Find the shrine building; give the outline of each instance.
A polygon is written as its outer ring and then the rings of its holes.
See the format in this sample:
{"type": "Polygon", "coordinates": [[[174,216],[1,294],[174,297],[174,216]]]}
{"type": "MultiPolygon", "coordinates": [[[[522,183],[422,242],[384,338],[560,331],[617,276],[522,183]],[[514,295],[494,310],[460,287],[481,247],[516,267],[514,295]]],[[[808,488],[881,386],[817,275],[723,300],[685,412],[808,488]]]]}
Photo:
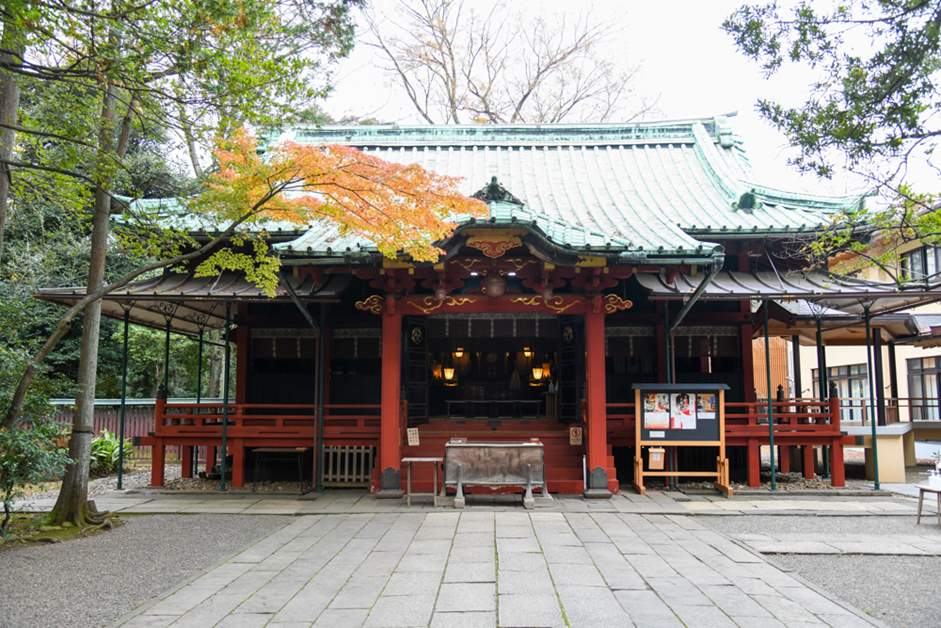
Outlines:
{"type": "MultiPolygon", "coordinates": [[[[436,264],[384,258],[372,243],[326,221],[301,229],[290,225],[270,226],[268,236],[283,265],[277,296],[271,299],[235,272],[204,279],[178,269],[107,295],[103,314],[193,337],[229,325],[235,375],[228,403],[173,404],[158,400],[153,432],[142,441],[154,448],[152,485],[163,485],[165,449],[179,446],[186,475],[192,473],[194,456],[206,452],[208,472],[230,473],[232,486],[296,474],[320,486],[367,486],[380,495],[398,495],[404,484],[403,456],[440,456],[448,439],[518,442],[537,438],[544,447],[549,492],[604,495],[630,486],[634,448],[634,385],[648,383],[725,384],[725,435],[732,480],[760,484],[760,447],[770,441],[766,399],[756,399],[751,341],[762,333],[758,304],[769,299],[842,298],[841,307],[873,289],[817,273],[802,273],[796,243],[813,238],[835,213],[860,207],[861,197],[826,197],[786,192],[753,180],[744,148],[723,117],[663,122],[592,125],[437,126],[366,126],[287,129],[267,140],[309,144],[344,144],[391,162],[414,163],[439,174],[459,177],[461,191],[487,203],[488,216],[461,222],[445,242],[436,264]]],[[[838,401],[820,397],[773,408],[774,443],[811,478],[825,459],[834,486],[844,483],[838,401]]],[[[673,469],[694,468],[709,451],[679,452],[668,460],[673,469]]],[[[68,304],[84,291],[60,288],[41,291],[41,299],[68,304]]],[[[415,486],[430,487],[431,471],[416,468],[415,486]]],[[[211,227],[190,228],[198,242],[213,236],[211,227]]],[[[172,200],[137,200],[173,208],[172,200]]]]}

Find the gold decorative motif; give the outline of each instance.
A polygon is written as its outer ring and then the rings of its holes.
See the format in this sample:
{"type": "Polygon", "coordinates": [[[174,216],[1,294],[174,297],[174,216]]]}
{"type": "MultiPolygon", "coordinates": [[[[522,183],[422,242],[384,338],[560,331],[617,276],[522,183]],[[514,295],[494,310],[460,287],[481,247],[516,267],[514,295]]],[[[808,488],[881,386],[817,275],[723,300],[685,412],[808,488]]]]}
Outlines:
{"type": "Polygon", "coordinates": [[[372,295],[361,301],[356,301],[354,305],[356,309],[369,312],[373,314],[378,315],[382,313],[384,301],[384,297],[380,295],[372,295]]]}
{"type": "Polygon", "coordinates": [[[412,300],[407,301],[407,303],[424,314],[429,314],[443,307],[458,307],[467,304],[472,304],[476,302],[477,298],[462,296],[448,296],[443,299],[438,299],[431,296],[425,296],[420,302],[412,300]]]}
{"type": "Polygon", "coordinates": [[[512,298],[510,301],[532,307],[538,307],[543,306],[559,314],[561,314],[578,304],[580,300],[574,299],[567,302],[563,296],[554,296],[547,299],[539,295],[525,297],[521,296],[512,298]]]}
{"type": "Polygon", "coordinates": [[[604,311],[608,314],[612,314],[618,311],[622,311],[627,310],[633,307],[633,301],[624,299],[615,294],[609,294],[604,297],[604,311]]]}
{"type": "Polygon", "coordinates": [[[480,258],[466,257],[468,258],[458,258],[452,262],[462,267],[466,271],[471,271],[474,267],[483,262],[480,258]]]}
{"type": "Polygon", "coordinates": [[[508,251],[522,246],[522,240],[517,236],[505,236],[499,239],[490,239],[485,237],[473,236],[467,240],[467,246],[481,251],[486,257],[493,259],[500,258],[508,251]]]}
{"type": "Polygon", "coordinates": [[[505,262],[511,266],[516,273],[520,271],[527,266],[531,264],[536,264],[535,260],[531,258],[506,258],[505,262]]]}

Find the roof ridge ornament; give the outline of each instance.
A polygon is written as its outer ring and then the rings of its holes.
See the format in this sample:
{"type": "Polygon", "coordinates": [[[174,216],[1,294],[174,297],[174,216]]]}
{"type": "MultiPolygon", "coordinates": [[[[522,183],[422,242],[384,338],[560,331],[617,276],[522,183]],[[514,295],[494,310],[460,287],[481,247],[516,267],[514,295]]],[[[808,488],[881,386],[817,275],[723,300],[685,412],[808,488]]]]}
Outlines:
{"type": "Polygon", "coordinates": [[[493,175],[489,183],[471,196],[474,198],[487,202],[505,202],[523,206],[526,204],[516,197],[498,182],[497,176],[493,175]]]}
{"type": "Polygon", "coordinates": [[[748,191],[742,193],[738,200],[732,203],[733,208],[748,214],[752,214],[756,209],[760,209],[764,204],[759,200],[754,188],[753,188],[748,191]]]}

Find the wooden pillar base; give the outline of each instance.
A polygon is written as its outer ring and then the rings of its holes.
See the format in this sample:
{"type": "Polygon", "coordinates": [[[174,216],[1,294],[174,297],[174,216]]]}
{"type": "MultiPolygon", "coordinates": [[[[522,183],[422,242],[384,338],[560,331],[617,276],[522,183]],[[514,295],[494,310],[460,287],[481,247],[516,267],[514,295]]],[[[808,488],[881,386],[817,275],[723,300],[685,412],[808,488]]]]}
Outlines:
{"type": "Polygon", "coordinates": [[[207,446],[206,450],[205,473],[208,475],[212,474],[215,464],[217,456],[217,447],[213,446],[207,446]]]}
{"type": "Polygon", "coordinates": [[[830,446],[830,462],[831,484],[835,487],[841,487],[845,486],[845,473],[844,466],[843,445],[839,441],[830,446]]]}
{"type": "Polygon", "coordinates": [[[192,472],[193,468],[193,459],[195,447],[191,446],[183,446],[181,449],[181,477],[187,479],[192,478],[193,474],[192,472]]]}
{"type": "Polygon", "coordinates": [[[802,465],[803,477],[806,479],[813,479],[815,476],[815,465],[816,459],[814,446],[809,445],[804,445],[802,448],[802,465]]]}
{"type": "Polygon", "coordinates": [[[231,484],[233,488],[242,488],[245,484],[245,448],[243,442],[237,439],[233,439],[229,444],[232,455],[231,484]]]}
{"type": "Polygon", "coordinates": [[[778,462],[778,470],[782,473],[790,473],[791,468],[790,451],[790,446],[779,446],[778,449],[779,453],[778,462]]]}
{"type": "Polygon", "coordinates": [[[156,487],[160,487],[164,486],[165,465],[165,446],[162,440],[157,440],[152,447],[152,454],[151,477],[150,486],[156,487]]]}
{"type": "Polygon", "coordinates": [[[749,440],[747,447],[747,483],[749,487],[759,487],[761,483],[760,476],[760,467],[761,463],[760,456],[760,446],[758,440],[749,440]]]}

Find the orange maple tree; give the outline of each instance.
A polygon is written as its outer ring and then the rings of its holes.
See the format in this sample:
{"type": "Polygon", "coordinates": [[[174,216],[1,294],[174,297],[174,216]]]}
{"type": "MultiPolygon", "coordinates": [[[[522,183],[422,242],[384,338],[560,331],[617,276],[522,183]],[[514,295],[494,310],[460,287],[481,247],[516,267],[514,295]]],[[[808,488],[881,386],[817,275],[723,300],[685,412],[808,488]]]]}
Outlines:
{"type": "MultiPolygon", "coordinates": [[[[372,242],[383,256],[394,257],[401,254],[417,261],[436,261],[441,252],[435,243],[449,236],[460,218],[486,215],[485,203],[461,194],[457,188],[458,178],[439,175],[414,164],[390,163],[346,145],[311,145],[283,142],[259,154],[256,139],[243,129],[232,137],[218,143],[215,154],[218,170],[209,177],[205,190],[189,203],[190,211],[204,215],[219,224],[237,224],[243,227],[262,226],[269,221],[284,221],[300,225],[310,225],[320,221],[332,221],[342,235],[353,232],[372,242]]],[[[267,282],[256,273],[260,264],[271,263],[256,249],[254,256],[229,250],[217,251],[200,264],[198,273],[204,275],[216,274],[223,269],[244,271],[263,288],[267,282]]]]}

